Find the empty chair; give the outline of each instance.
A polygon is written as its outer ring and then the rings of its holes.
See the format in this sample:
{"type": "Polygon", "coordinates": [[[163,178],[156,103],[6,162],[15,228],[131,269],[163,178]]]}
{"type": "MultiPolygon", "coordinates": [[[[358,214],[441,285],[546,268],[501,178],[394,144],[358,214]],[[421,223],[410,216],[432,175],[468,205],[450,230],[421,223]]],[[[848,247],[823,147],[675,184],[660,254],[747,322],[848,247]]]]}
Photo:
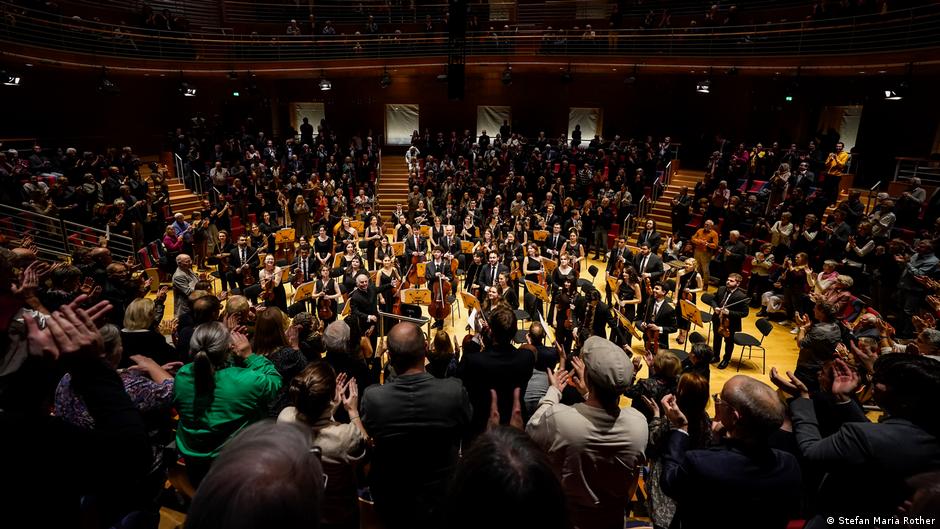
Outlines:
{"type": "Polygon", "coordinates": [[[737,371],[739,371],[743,358],[745,348],[748,349],[748,357],[750,361],[753,348],[759,348],[762,353],[762,375],[766,369],[766,350],[762,345],[764,338],[772,331],[773,327],[770,321],[764,318],[759,318],[755,324],[761,335],[759,340],[752,335],[742,332],[736,332],[733,338],[734,344],[742,346],[741,355],[738,362],[737,371]]]}

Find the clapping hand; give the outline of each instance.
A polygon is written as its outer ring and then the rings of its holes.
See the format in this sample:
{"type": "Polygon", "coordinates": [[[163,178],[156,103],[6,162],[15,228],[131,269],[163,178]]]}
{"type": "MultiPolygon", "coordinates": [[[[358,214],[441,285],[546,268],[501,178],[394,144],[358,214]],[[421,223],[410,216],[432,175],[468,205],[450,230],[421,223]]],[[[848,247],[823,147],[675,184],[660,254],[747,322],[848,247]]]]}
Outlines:
{"type": "Polygon", "coordinates": [[[791,370],[786,372],[788,380],[784,380],[779,374],[776,367],[771,367],[770,380],[781,390],[795,397],[809,398],[809,391],[806,385],[792,374],[791,370]]]}
{"type": "Polygon", "coordinates": [[[24,318],[27,330],[27,342],[30,354],[57,359],[61,356],[71,356],[91,358],[101,358],[104,353],[103,338],[94,321],[95,317],[102,315],[110,308],[110,304],[103,302],[88,310],[72,308],[72,304],[62,306],[60,310],[45,317],[45,328],[40,329],[37,319],[30,314],[24,318]]]}
{"type": "Polygon", "coordinates": [[[686,417],[679,407],[675,395],[670,394],[663,397],[661,401],[665,415],[674,428],[686,430],[688,427],[688,421],[686,417]]]}
{"type": "MultiPolygon", "coordinates": [[[[521,410],[521,402],[520,397],[521,389],[517,387],[513,392],[513,403],[509,426],[520,430],[524,430],[524,425],[521,410]]],[[[498,408],[498,397],[495,389],[490,389],[491,400],[490,413],[487,423],[487,430],[493,429],[499,426],[501,419],[498,408]]]]}
{"type": "Polygon", "coordinates": [[[251,344],[246,336],[242,333],[233,331],[231,334],[232,341],[231,346],[235,354],[239,357],[243,359],[247,358],[251,353],[251,344]]]}
{"type": "Polygon", "coordinates": [[[836,358],[833,363],[834,375],[832,383],[831,392],[836,399],[841,402],[848,402],[858,387],[860,382],[859,376],[856,370],[852,368],[840,358],[836,358]]]}
{"type": "Polygon", "coordinates": [[[575,373],[569,378],[572,385],[581,395],[586,401],[589,396],[589,389],[587,385],[585,374],[585,366],[583,360],[577,356],[571,359],[572,365],[575,373]]]}
{"type": "Polygon", "coordinates": [[[659,418],[661,414],[659,404],[650,398],[645,395],[641,395],[640,397],[644,403],[652,413],[654,418],[659,418]]]}

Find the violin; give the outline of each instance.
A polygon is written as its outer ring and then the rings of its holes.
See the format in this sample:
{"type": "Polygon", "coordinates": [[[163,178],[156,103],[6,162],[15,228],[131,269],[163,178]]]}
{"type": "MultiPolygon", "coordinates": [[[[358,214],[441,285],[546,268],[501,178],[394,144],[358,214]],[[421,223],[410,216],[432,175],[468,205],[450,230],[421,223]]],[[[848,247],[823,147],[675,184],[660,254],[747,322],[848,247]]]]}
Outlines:
{"type": "Polygon", "coordinates": [[[513,259],[510,270],[510,277],[509,275],[511,281],[518,281],[522,276],[521,267],[519,262],[517,259],[513,259]]]}
{"type": "Polygon", "coordinates": [[[325,292],[326,285],[324,285],[324,292],[322,292],[317,304],[317,316],[322,321],[326,321],[331,319],[334,317],[334,313],[332,309],[332,300],[328,299],[325,292]]]}
{"type": "Polygon", "coordinates": [[[618,258],[614,265],[612,270],[611,275],[615,277],[621,277],[624,267],[624,259],[622,258],[618,258]]]}
{"type": "MultiPolygon", "coordinates": [[[[402,307],[401,290],[411,288],[411,285],[408,279],[412,268],[409,268],[409,274],[405,274],[405,279],[400,281],[399,287],[391,290],[391,294],[395,299],[392,308],[392,313],[398,315],[402,315],[402,307]]],[[[397,270],[394,275],[397,279],[397,270]]]]}

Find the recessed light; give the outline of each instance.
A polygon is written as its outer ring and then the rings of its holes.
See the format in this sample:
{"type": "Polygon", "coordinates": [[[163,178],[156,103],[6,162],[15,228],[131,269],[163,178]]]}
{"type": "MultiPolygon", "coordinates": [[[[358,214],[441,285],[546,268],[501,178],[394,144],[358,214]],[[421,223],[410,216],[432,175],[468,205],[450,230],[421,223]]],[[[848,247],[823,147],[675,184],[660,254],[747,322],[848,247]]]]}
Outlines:
{"type": "Polygon", "coordinates": [[[866,71],[859,71],[858,73],[861,75],[863,75],[867,73],[866,71]]]}
{"type": "Polygon", "coordinates": [[[28,67],[33,67],[33,64],[31,63],[25,63],[25,66],[28,67]]]}
{"type": "Polygon", "coordinates": [[[885,70],[880,70],[876,73],[882,74],[886,74],[888,72],[885,70]]]}

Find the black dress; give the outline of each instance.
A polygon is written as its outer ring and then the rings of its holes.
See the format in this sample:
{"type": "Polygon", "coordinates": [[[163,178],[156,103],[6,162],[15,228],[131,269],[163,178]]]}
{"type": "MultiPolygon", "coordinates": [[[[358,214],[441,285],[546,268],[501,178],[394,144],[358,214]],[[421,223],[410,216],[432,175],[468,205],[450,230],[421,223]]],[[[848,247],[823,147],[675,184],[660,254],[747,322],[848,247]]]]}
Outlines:
{"type": "MultiPolygon", "coordinates": [[[[377,248],[378,239],[368,239],[367,250],[368,253],[367,258],[370,269],[375,269],[375,262],[374,258],[375,252],[376,246],[377,248]]],[[[381,235],[381,228],[376,228],[374,231],[371,226],[366,228],[366,238],[377,236],[375,235],[381,235]]]]}
{"type": "Polygon", "coordinates": [[[328,236],[325,241],[321,241],[319,237],[314,238],[313,245],[313,250],[315,255],[318,259],[327,259],[327,267],[332,265],[329,260],[329,256],[333,253],[333,243],[332,238],[328,236]]]}
{"type": "MultiPolygon", "coordinates": [[[[525,304],[525,310],[529,313],[531,318],[535,319],[537,313],[544,315],[544,307],[542,301],[531,293],[530,293],[526,287],[524,296],[525,304]]],[[[542,266],[540,260],[529,258],[526,264],[524,279],[530,281],[537,282],[537,275],[531,273],[541,271],[542,266]]]]}
{"type": "MultiPolygon", "coordinates": [[[[680,300],[683,299],[683,293],[686,289],[693,288],[694,285],[701,284],[701,280],[697,281],[693,281],[693,279],[701,275],[697,272],[684,275],[679,279],[679,288],[680,300]]],[[[681,310],[677,307],[676,313],[677,319],[677,328],[683,330],[689,331],[691,326],[690,321],[682,317],[681,310]]],[[[697,295],[692,292],[690,301],[694,304],[697,299],[697,295]]]]}
{"type": "MultiPolygon", "coordinates": [[[[323,278],[316,280],[316,292],[324,292],[328,295],[333,296],[337,295],[337,284],[335,279],[331,278],[324,284],[323,278]]],[[[333,314],[331,318],[322,320],[324,324],[327,325],[337,320],[338,304],[337,299],[330,299],[329,301],[332,314],[333,314]]]]}

